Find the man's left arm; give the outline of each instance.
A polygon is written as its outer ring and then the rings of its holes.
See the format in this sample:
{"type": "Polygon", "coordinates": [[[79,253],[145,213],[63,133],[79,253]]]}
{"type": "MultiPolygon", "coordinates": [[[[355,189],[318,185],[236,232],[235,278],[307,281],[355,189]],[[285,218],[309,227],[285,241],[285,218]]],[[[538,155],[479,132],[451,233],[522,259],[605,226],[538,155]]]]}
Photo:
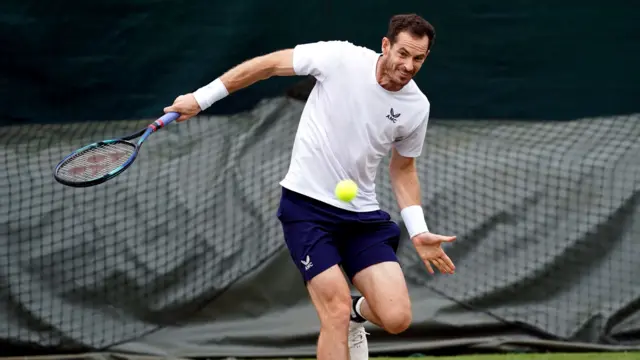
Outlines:
{"type": "Polygon", "coordinates": [[[418,234],[429,231],[425,221],[421,201],[421,188],[416,163],[416,158],[420,155],[426,132],[426,121],[410,135],[401,141],[397,142],[393,148],[389,168],[391,183],[401,214],[411,238],[418,234]]]}
{"type": "Polygon", "coordinates": [[[441,248],[442,242],[451,242],[455,240],[455,236],[446,236],[434,234],[429,232],[424,215],[421,200],[421,191],[418,173],[415,159],[421,154],[426,133],[427,123],[428,118],[425,118],[418,128],[405,138],[395,143],[393,149],[389,169],[392,187],[404,222],[410,237],[419,255],[427,267],[430,273],[434,273],[431,263],[443,273],[453,273],[455,269],[454,264],[441,248]]]}
{"type": "MultiPolygon", "coordinates": [[[[417,171],[416,162],[415,158],[411,157],[405,157],[399,154],[398,150],[393,148],[389,169],[392,188],[394,192],[398,206],[401,211],[412,206],[422,206],[421,201],[421,188],[417,171]]],[[[425,227],[423,231],[429,231],[425,227]]]]}

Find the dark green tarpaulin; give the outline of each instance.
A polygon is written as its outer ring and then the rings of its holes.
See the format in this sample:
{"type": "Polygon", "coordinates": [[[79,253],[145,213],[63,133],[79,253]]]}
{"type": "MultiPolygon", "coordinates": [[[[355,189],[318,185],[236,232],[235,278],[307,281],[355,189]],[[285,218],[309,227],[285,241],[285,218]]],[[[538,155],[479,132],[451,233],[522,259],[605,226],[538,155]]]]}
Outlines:
{"type": "MultiPolygon", "coordinates": [[[[97,123],[14,126],[0,133],[0,208],[0,342],[36,344],[61,351],[86,347],[93,351],[134,352],[139,354],[206,357],[271,355],[281,357],[313,355],[319,322],[284,243],[276,212],[280,195],[279,182],[288,168],[293,139],[304,103],[279,97],[237,116],[200,117],[164,128],[145,143],[137,161],[126,173],[98,187],[78,190],[55,183],[50,170],[62,155],[93,138],[124,133],[148,124],[148,120],[97,123]]],[[[640,235],[640,115],[596,118],[564,122],[431,121],[418,169],[427,221],[432,232],[457,235],[457,240],[445,247],[457,266],[455,276],[429,275],[407,239],[390,183],[387,157],[381,165],[375,187],[381,204],[403,228],[399,257],[412,295],[413,321],[410,331],[394,337],[369,324],[371,353],[520,348],[553,349],[640,349],[640,276],[638,239],[640,235]]]]}

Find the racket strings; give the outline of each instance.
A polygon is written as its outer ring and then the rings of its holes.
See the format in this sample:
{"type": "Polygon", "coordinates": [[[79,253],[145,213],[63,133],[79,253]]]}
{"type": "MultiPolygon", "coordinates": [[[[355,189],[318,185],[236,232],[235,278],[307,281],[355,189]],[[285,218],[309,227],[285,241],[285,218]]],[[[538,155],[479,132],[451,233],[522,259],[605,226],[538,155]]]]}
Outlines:
{"type": "Polygon", "coordinates": [[[90,181],[104,176],[124,165],[135,151],[135,145],[124,142],[115,142],[113,143],[101,144],[96,147],[93,147],[71,157],[59,170],[58,176],[66,181],[83,182],[90,181]]]}

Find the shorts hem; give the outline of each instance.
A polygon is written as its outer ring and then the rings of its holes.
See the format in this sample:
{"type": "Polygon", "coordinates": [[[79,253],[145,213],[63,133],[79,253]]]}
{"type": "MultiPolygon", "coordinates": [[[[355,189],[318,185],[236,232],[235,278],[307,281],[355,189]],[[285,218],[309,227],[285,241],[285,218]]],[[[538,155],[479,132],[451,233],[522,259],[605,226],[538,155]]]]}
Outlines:
{"type": "Polygon", "coordinates": [[[399,263],[399,260],[394,252],[390,248],[390,251],[386,251],[383,253],[378,252],[378,256],[372,257],[365,254],[359,257],[361,259],[368,259],[363,262],[359,262],[357,266],[351,267],[346,265],[344,268],[345,273],[349,281],[353,283],[353,278],[360,272],[370,267],[381,263],[388,262],[394,262],[399,263]]]}
{"type": "Polygon", "coordinates": [[[302,280],[305,285],[309,283],[312,279],[325,272],[335,265],[341,266],[340,265],[340,263],[336,263],[332,264],[325,264],[322,266],[313,271],[308,271],[303,268],[299,267],[299,271],[301,275],[302,280]]]}

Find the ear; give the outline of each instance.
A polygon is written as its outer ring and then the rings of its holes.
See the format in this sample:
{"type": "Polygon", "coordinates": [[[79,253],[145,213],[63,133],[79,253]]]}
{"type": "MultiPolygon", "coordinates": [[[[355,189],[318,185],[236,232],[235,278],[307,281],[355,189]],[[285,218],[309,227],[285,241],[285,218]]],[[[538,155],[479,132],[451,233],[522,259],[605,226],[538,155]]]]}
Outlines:
{"type": "Polygon", "coordinates": [[[389,53],[391,45],[390,41],[387,37],[383,37],[382,42],[381,50],[382,50],[383,55],[387,55],[389,53]]]}

